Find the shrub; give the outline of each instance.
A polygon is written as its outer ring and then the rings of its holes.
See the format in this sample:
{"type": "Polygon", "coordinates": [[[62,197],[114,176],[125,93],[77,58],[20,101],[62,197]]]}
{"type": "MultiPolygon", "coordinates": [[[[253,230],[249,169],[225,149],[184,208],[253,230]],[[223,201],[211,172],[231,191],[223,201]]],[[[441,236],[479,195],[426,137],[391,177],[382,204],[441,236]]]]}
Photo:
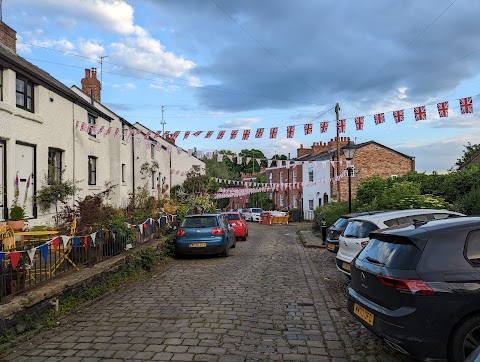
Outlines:
{"type": "Polygon", "coordinates": [[[322,218],[325,218],[326,223],[328,228],[330,226],[341,216],[348,213],[348,202],[339,202],[335,203],[330,203],[326,205],[317,208],[314,212],[313,231],[321,231],[321,226],[322,218]]]}
{"type": "Polygon", "coordinates": [[[477,187],[459,199],[455,206],[459,211],[468,215],[480,215],[480,187],[477,187]]]}

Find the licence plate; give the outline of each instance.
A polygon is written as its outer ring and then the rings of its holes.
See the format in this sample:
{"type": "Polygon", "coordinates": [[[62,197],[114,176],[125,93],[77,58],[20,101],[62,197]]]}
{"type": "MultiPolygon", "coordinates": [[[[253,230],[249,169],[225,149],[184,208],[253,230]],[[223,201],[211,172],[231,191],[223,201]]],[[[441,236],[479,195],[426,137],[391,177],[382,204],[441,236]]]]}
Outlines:
{"type": "Polygon", "coordinates": [[[206,247],[206,243],[192,243],[191,245],[190,243],[190,247],[194,248],[197,247],[206,247]]]}
{"type": "Polygon", "coordinates": [[[335,244],[329,243],[327,245],[327,249],[330,250],[334,250],[335,248],[335,244]]]}
{"type": "Polygon", "coordinates": [[[354,306],[354,314],[355,314],[367,323],[372,326],[373,326],[374,318],[374,314],[371,313],[362,307],[355,303],[354,306]]]}
{"type": "Polygon", "coordinates": [[[342,268],[345,270],[350,272],[351,271],[351,267],[349,263],[343,262],[342,264],[342,268]]]}

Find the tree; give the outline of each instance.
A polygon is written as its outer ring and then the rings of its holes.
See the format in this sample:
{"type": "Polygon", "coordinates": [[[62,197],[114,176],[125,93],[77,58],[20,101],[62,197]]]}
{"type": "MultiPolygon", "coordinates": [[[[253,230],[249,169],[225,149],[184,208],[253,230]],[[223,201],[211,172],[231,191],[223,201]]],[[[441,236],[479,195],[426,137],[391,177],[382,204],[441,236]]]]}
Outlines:
{"type": "Polygon", "coordinates": [[[470,163],[476,156],[480,155],[480,144],[474,144],[472,145],[469,141],[468,144],[464,146],[463,154],[461,158],[457,159],[455,163],[456,168],[457,166],[457,170],[461,170],[462,169],[470,163]]]}

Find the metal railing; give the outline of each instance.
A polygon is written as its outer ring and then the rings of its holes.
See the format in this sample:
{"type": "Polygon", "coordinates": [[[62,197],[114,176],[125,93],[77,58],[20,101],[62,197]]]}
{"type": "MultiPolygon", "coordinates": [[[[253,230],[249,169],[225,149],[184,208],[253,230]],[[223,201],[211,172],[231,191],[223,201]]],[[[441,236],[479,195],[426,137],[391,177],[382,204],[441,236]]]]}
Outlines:
{"type": "Polygon", "coordinates": [[[95,240],[88,236],[72,236],[65,245],[60,239],[56,248],[52,243],[48,244],[44,241],[33,242],[8,250],[11,254],[19,251],[17,264],[12,266],[12,257],[7,257],[0,263],[0,301],[8,296],[17,294],[37,286],[68,272],[72,272],[81,268],[90,266],[130,249],[143,244],[153,239],[157,238],[169,228],[173,227],[174,223],[170,221],[162,224],[153,219],[145,226],[139,225],[142,231],[135,227],[134,237],[115,233],[108,230],[97,230],[95,240]],[[36,249],[31,257],[28,252],[35,249],[36,249]]]}

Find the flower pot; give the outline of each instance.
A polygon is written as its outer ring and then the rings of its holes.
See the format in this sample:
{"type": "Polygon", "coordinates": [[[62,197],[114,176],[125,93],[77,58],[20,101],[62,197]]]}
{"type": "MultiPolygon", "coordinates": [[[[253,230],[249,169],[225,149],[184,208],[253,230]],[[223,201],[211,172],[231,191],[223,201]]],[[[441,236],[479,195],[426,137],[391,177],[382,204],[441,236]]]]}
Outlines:
{"type": "Polygon", "coordinates": [[[15,221],[11,220],[8,220],[7,223],[14,231],[22,231],[24,227],[25,223],[24,220],[19,220],[15,221]]]}

